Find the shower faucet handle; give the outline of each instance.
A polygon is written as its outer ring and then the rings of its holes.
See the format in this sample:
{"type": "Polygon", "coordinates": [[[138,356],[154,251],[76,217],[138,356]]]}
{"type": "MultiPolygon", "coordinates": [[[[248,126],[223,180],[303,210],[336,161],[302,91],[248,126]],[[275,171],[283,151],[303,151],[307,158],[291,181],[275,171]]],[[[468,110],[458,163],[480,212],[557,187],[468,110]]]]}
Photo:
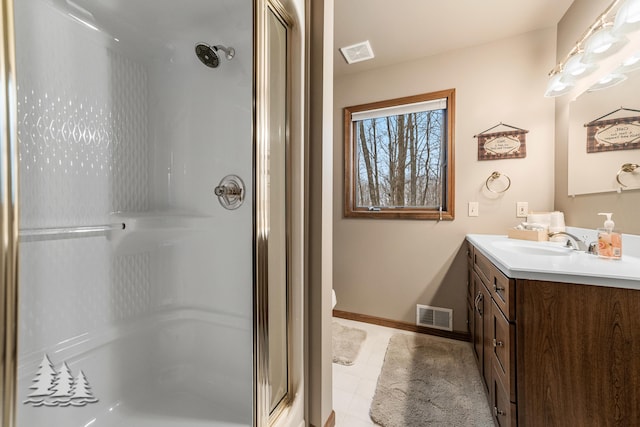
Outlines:
{"type": "Polygon", "coordinates": [[[235,175],[227,175],[220,181],[219,185],[214,188],[214,193],[218,198],[221,205],[227,209],[232,210],[236,209],[242,205],[245,195],[245,187],[241,178],[235,175]]]}
{"type": "Polygon", "coordinates": [[[244,191],[240,188],[234,185],[230,185],[228,186],[224,185],[220,185],[216,187],[215,187],[214,191],[215,195],[219,197],[224,196],[241,196],[243,192],[244,191]]]}

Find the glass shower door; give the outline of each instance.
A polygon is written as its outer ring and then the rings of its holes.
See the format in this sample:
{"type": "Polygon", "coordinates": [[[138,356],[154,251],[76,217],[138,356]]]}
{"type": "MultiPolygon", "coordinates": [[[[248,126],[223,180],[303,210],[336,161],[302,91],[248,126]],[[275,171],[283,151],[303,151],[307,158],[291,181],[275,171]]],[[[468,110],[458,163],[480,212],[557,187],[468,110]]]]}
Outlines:
{"type": "Polygon", "coordinates": [[[292,401],[291,354],[291,310],[290,306],[291,288],[291,188],[290,119],[290,56],[289,35],[291,19],[285,10],[277,1],[258,1],[259,32],[265,36],[260,42],[258,52],[257,106],[256,165],[256,210],[257,246],[256,255],[257,343],[257,426],[265,426],[274,421],[292,401]]]}
{"type": "Polygon", "coordinates": [[[20,199],[19,352],[16,425],[23,427],[56,426],[187,426],[251,425],[253,409],[253,260],[252,161],[253,3],[249,0],[211,0],[106,2],[97,0],[18,0],[15,4],[20,199]],[[230,175],[241,177],[235,188],[222,179],[230,175]],[[219,200],[239,202],[227,210],[219,200]]]}

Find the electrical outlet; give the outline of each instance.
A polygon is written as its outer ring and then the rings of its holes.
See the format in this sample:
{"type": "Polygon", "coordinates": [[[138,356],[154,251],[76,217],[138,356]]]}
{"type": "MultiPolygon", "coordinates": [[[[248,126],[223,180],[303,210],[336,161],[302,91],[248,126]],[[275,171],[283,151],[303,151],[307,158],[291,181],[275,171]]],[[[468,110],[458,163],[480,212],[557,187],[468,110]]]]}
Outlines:
{"type": "Polygon", "coordinates": [[[517,202],[516,205],[516,217],[522,217],[526,218],[528,214],[528,202],[517,202]]]}
{"type": "Polygon", "coordinates": [[[468,207],[468,216],[471,217],[478,217],[479,215],[479,203],[477,202],[469,202],[468,207]]]}

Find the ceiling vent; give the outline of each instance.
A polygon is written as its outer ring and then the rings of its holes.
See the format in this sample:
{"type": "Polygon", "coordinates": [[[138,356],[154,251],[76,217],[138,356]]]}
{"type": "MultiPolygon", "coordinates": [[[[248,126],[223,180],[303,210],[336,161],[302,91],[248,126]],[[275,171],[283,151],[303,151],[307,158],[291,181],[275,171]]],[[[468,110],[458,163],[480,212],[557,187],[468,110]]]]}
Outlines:
{"type": "Polygon", "coordinates": [[[350,64],[367,60],[374,58],[374,55],[370,44],[368,40],[356,44],[340,48],[340,50],[345,59],[348,64],[350,64]]]}

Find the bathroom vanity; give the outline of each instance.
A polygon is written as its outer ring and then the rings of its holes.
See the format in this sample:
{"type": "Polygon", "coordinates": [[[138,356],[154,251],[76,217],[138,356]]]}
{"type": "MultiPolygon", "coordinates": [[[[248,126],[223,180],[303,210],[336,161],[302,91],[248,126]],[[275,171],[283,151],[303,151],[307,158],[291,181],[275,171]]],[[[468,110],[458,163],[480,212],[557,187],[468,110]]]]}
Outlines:
{"type": "MultiPolygon", "coordinates": [[[[619,261],[601,259],[594,255],[578,252],[547,242],[528,242],[509,239],[505,236],[468,235],[468,322],[478,366],[485,383],[495,422],[500,426],[640,426],[640,256],[626,255],[619,261]]],[[[625,243],[630,242],[630,255],[637,248],[640,238],[625,235],[625,243]]]]}

